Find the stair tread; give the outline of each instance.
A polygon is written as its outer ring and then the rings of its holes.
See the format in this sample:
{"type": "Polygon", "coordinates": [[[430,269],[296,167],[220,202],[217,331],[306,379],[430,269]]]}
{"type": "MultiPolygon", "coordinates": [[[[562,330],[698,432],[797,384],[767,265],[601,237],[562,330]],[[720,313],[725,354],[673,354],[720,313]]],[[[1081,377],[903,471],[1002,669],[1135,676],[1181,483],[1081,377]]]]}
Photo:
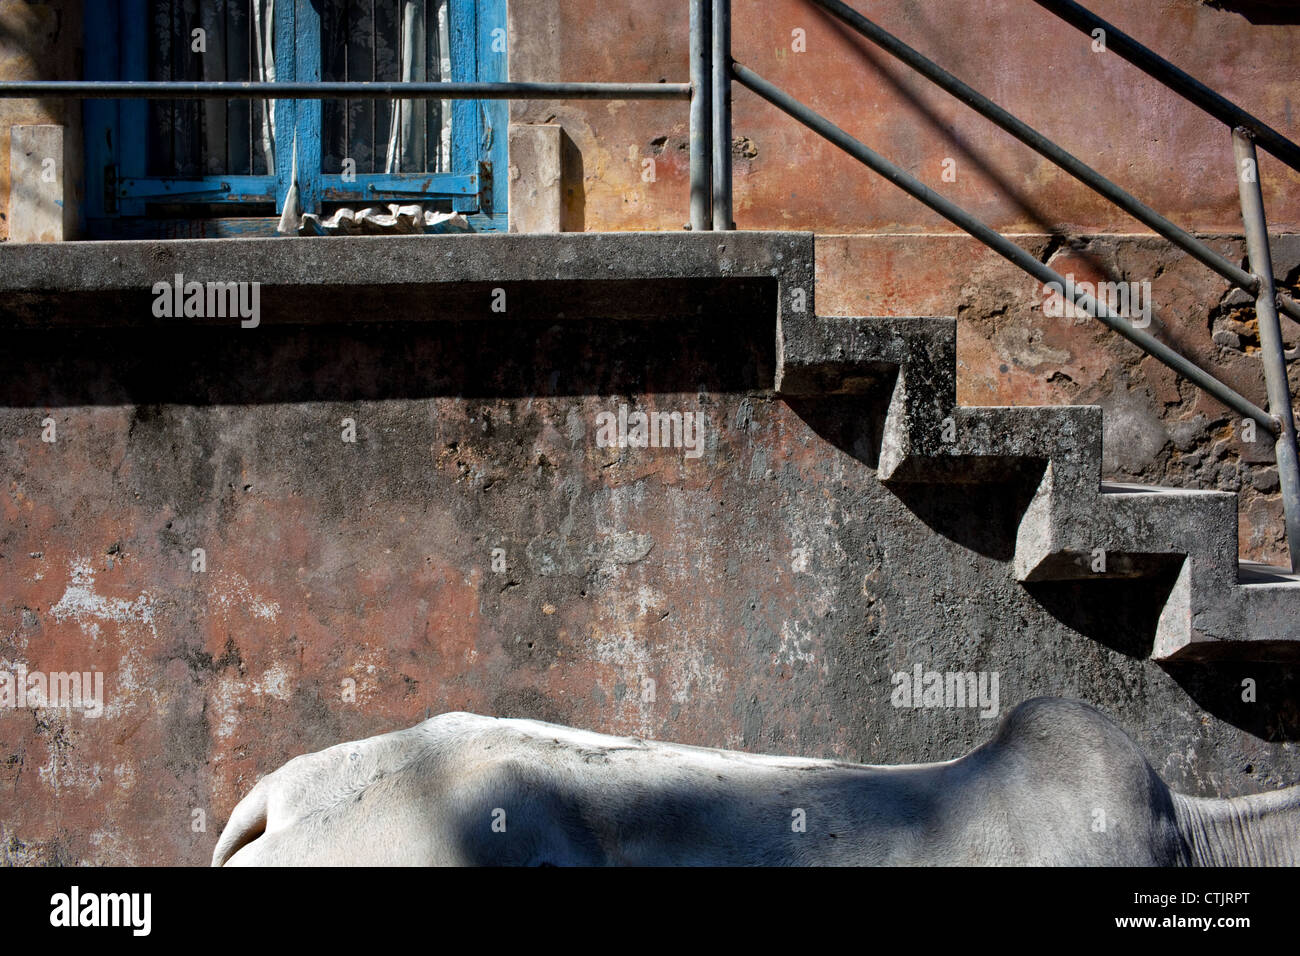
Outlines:
{"type": "Polygon", "coordinates": [[[1100,485],[1100,493],[1107,495],[1121,495],[1142,494],[1180,496],[1212,496],[1229,495],[1233,493],[1216,490],[1193,489],[1125,482],[1102,481],[1100,485]]]}
{"type": "Polygon", "coordinates": [[[1246,586],[1279,585],[1294,586],[1300,586],[1300,573],[1291,572],[1288,567],[1267,565],[1259,562],[1240,561],[1238,568],[1238,584],[1246,586]]]}

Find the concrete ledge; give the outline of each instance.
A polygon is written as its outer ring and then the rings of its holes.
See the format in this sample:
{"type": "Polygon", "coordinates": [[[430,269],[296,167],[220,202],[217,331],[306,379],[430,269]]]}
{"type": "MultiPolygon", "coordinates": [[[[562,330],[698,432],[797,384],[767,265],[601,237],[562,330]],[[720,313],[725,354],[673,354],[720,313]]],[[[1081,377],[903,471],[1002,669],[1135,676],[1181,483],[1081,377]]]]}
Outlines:
{"type": "MultiPolygon", "coordinates": [[[[787,396],[869,394],[883,386],[894,387],[894,372],[905,365],[914,371],[921,356],[954,354],[956,328],[955,319],[944,317],[823,317],[813,314],[810,305],[807,311],[788,314],[781,327],[777,389],[787,396]]],[[[936,391],[948,390],[955,397],[955,363],[939,361],[939,368],[947,380],[936,385],[936,391]]]]}
{"type": "Polygon", "coordinates": [[[681,233],[650,232],[543,235],[496,234],[70,242],[56,247],[10,243],[0,246],[0,291],[83,292],[138,289],[179,270],[200,281],[258,281],[265,285],[395,285],[487,281],[765,277],[808,283],[808,312],[813,312],[812,292],[813,234],[777,232],[681,233]]]}
{"type": "MultiPolygon", "coordinates": [[[[637,295],[625,289],[595,302],[552,288],[545,307],[534,310],[539,318],[562,318],[584,309],[610,315],[645,315],[681,299],[666,285],[656,300],[656,282],[696,283],[692,288],[704,295],[722,285],[762,282],[780,289],[773,303],[788,301],[796,287],[809,314],[813,309],[814,262],[812,234],[764,232],[642,233],[526,235],[477,235],[91,242],[0,245],[0,324],[43,327],[47,325],[104,327],[158,322],[151,309],[156,282],[173,283],[179,273],[186,282],[257,283],[263,295],[263,321],[310,324],[326,314],[333,321],[389,321],[502,315],[495,289],[506,287],[505,314],[519,318],[508,287],[512,283],[571,283],[592,292],[619,282],[639,284],[637,295]],[[410,308],[411,294],[423,295],[418,308],[410,308]]],[[[688,307],[703,312],[702,301],[688,307]]]]}

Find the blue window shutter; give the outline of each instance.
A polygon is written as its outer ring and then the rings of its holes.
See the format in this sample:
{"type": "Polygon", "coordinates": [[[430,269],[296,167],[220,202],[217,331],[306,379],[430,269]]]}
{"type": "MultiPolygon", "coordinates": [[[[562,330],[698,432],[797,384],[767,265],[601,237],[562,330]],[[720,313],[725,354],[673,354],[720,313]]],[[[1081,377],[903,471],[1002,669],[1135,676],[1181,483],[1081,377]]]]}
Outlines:
{"type": "MultiPolygon", "coordinates": [[[[458,82],[473,82],[477,77],[478,51],[477,0],[449,0],[449,44],[452,63],[452,80],[458,82]]],[[[455,100],[452,104],[452,169],[457,172],[477,171],[482,126],[479,102],[470,100],[455,100]]],[[[465,212],[477,211],[479,207],[478,196],[453,198],[453,210],[465,212]]]]}
{"type": "MultiPolygon", "coordinates": [[[[147,46],[148,0],[121,0],[121,23],[125,28],[121,34],[121,80],[145,80],[149,79],[148,50],[147,46]]],[[[147,138],[145,134],[148,120],[148,101],[136,99],[120,101],[119,113],[121,129],[129,135],[123,137],[119,152],[119,173],[122,178],[140,178],[146,175],[146,156],[147,138]]]]}
{"type": "MultiPolygon", "coordinates": [[[[499,217],[507,213],[508,177],[508,142],[509,100],[486,100],[481,103],[484,127],[480,133],[482,140],[481,153],[489,163],[492,175],[490,188],[487,192],[487,207],[483,212],[499,217]]],[[[507,81],[508,77],[508,28],[506,12],[506,0],[479,0],[479,52],[477,60],[480,80],[487,82],[507,81]]]]}
{"type": "MultiPolygon", "coordinates": [[[[293,137],[297,126],[297,109],[301,101],[289,99],[274,100],[274,114],[275,137],[274,148],[276,184],[276,212],[283,210],[292,178],[293,137]]],[[[275,29],[273,43],[276,82],[288,81],[296,78],[296,0],[284,0],[275,5],[275,29]]],[[[299,161],[299,175],[302,176],[303,156],[300,142],[299,161]]]]}
{"type": "MultiPolygon", "coordinates": [[[[452,101],[451,170],[440,173],[363,174],[352,184],[322,173],[322,104],[320,100],[275,101],[275,168],[272,175],[206,175],[187,177],[149,175],[147,133],[150,113],[147,101],[86,100],[82,106],[86,132],[86,218],[100,221],[110,234],[118,227],[105,220],[145,216],[150,202],[238,203],[274,199],[277,211],[282,210],[291,184],[296,135],[298,195],[304,211],[320,212],[323,198],[353,202],[449,198],[455,210],[470,214],[476,230],[505,229],[509,106],[506,101],[452,101]]],[[[118,43],[86,45],[86,76],[90,79],[150,80],[150,0],[99,0],[85,5],[86,36],[118,37],[118,43]]],[[[463,82],[507,80],[509,55],[505,52],[506,0],[448,0],[452,79],[463,82]]],[[[322,78],[321,17],[314,0],[281,0],[275,4],[274,38],[277,81],[317,82],[322,78]]]]}
{"type": "MultiPolygon", "coordinates": [[[[298,157],[297,169],[301,203],[304,212],[319,212],[322,192],[322,103],[319,99],[297,100],[294,128],[296,132],[298,157]]],[[[320,14],[311,0],[293,0],[296,14],[292,32],[294,51],[293,79],[298,82],[319,82],[321,78],[321,31],[320,14]]],[[[277,149],[284,148],[293,156],[293,134],[282,137],[283,147],[277,144],[277,149]]]]}

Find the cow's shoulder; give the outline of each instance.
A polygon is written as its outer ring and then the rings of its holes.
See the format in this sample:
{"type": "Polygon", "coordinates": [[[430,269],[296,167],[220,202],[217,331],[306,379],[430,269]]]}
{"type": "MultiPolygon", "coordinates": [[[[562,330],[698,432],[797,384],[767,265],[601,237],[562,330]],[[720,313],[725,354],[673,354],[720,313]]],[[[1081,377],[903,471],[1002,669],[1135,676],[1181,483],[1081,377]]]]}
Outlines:
{"type": "Polygon", "coordinates": [[[1023,776],[1033,782],[1068,789],[1077,788],[1080,793],[1101,790],[1125,791],[1141,797],[1147,790],[1164,788],[1138,745],[1123,729],[1094,707],[1082,701],[1062,698],[1034,698],[1019,705],[1007,715],[993,740],[981,750],[983,756],[1001,765],[1005,772],[1023,776]]]}
{"type": "Polygon", "coordinates": [[[1098,709],[1082,700],[1051,697],[1037,697],[1024,701],[1007,714],[998,731],[997,738],[1029,743],[1037,741],[1057,743],[1075,741],[1087,741],[1096,742],[1129,739],[1122,729],[1098,709]]]}

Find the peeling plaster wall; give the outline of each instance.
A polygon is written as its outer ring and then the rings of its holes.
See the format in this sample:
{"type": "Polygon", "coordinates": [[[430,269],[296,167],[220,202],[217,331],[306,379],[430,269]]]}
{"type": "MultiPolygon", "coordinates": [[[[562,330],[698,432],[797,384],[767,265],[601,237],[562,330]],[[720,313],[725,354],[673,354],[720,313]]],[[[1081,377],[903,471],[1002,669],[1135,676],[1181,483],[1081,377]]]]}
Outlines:
{"type": "Polygon", "coordinates": [[[970,709],[895,709],[890,675],[914,668],[998,672],[1001,711],[1040,693],[1092,700],[1130,731],[1172,786],[1198,794],[1255,792],[1300,780],[1296,667],[1153,664],[1145,659],[1164,592],[1159,581],[1020,586],[1009,570],[1016,523],[1028,486],[885,489],[853,451],[871,443],[870,426],[852,402],[785,402],[773,399],[771,302],[739,296],[732,310],[707,309],[684,320],[578,320],[533,322],[476,321],[256,329],[14,331],[0,371],[0,667],[103,672],[107,684],[103,717],[43,708],[0,710],[0,858],[9,863],[204,863],[231,808],[259,777],[295,755],[455,709],[535,718],[695,744],[883,763],[949,759],[986,740],[995,724],[970,709]],[[598,448],[594,416],[626,402],[643,409],[703,411],[707,421],[704,451],[598,448]],[[1258,680],[1259,704],[1241,702],[1241,680],[1258,680]],[[56,420],[57,443],[39,440],[44,417],[56,420]],[[342,442],[343,419],[355,420],[357,443],[342,442]],[[194,573],[192,550],[205,548],[206,571],[194,573]]]}

